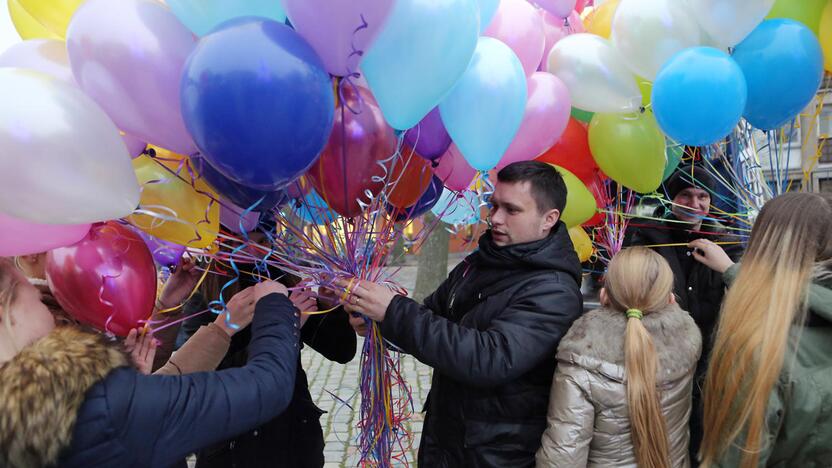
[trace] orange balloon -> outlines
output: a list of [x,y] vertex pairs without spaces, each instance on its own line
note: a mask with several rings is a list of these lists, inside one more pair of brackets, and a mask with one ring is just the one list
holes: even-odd
[[430,162],[419,155],[413,150],[406,146],[401,150],[401,156],[394,161],[388,182],[392,187],[387,194],[387,200],[389,204],[399,208],[406,208],[415,204],[427,190],[431,182],[433,174],[430,168]]

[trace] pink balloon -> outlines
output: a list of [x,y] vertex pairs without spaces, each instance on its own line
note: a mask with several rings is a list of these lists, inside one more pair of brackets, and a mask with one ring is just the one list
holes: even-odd
[[571,109],[571,101],[567,86],[554,75],[544,72],[535,72],[528,80],[528,97],[524,117],[519,130],[497,167],[498,170],[513,162],[531,160],[543,153],[555,144],[565,130],[569,120]]
[[320,57],[329,73],[338,76],[344,76],[357,71],[361,58],[371,45],[385,23],[394,3],[389,0],[284,0],[283,4],[288,17],[296,31],[310,44]]
[[3,240],[0,244],[0,257],[41,253],[56,248],[74,244],[82,239],[90,229],[91,224],[73,225],[58,225],[40,224],[22,220],[0,213],[0,236]]
[[15,67],[35,70],[49,75],[67,84],[77,86],[70,65],[66,45],[63,41],[55,39],[33,39],[17,43],[11,46],[0,55],[0,67]]
[[545,36],[545,46],[542,58],[538,68],[539,71],[546,71],[547,67],[549,53],[556,43],[565,37],[571,34],[584,33],[585,29],[581,19],[578,13],[574,11],[565,19],[557,17],[544,10],[539,10],[543,20]]
[[468,188],[476,175],[477,171],[469,165],[455,144],[451,145],[443,156],[439,158],[438,163],[434,170],[434,174],[441,179],[446,187],[453,191],[459,192]]
[[578,14],[582,13],[585,7],[589,5],[589,0],[577,0],[575,4],[575,6],[574,11],[578,13]]
[[147,146],[147,143],[137,138],[123,133],[122,138],[127,146],[128,152],[132,158],[136,158],[143,153]]
[[[255,211],[250,212],[244,215],[245,209],[239,207],[224,199],[220,209],[220,223],[237,233],[241,234],[255,230],[259,223],[259,219],[260,213]],[[239,228],[242,220],[242,232]]]
[[101,106],[121,130],[140,139],[181,154],[192,154],[196,148],[185,126],[180,109],[180,82],[185,62],[196,44],[194,36],[165,5],[153,0],[87,0],[74,14],[67,31],[67,47],[74,76],[81,88]]
[[576,0],[534,0],[535,3],[543,9],[560,18],[567,18],[576,6]]
[[530,76],[537,68],[542,58],[545,45],[545,39],[543,21],[535,8],[525,0],[501,0],[499,7],[491,23],[482,35],[498,39],[508,45],[518,56],[523,66],[526,76]]
[[119,336],[126,336],[131,328],[135,328],[150,317],[156,297],[156,270],[150,251],[141,237],[130,229],[114,221],[94,225],[81,241],[69,247],[62,247],[47,253],[46,274],[50,289],[64,310],[79,321]]

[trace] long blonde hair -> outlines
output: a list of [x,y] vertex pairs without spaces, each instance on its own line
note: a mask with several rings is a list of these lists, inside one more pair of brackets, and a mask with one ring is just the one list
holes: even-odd
[[[639,466],[649,468],[664,468],[670,466],[668,433],[662,412],[657,386],[657,356],[652,338],[639,317],[631,316],[627,322],[625,340],[626,387],[635,456]],[[642,247],[633,247],[620,251],[610,262],[604,286],[607,299],[612,308],[623,313],[635,308],[645,316],[666,308],[673,288],[673,273],[665,259],[652,250]]]
[[19,288],[20,276],[12,261],[6,258],[0,258],[0,310],[2,310],[0,317],[7,334],[7,337],[16,348],[13,337],[12,328],[11,305],[16,301]]
[[745,434],[741,467],[756,467],[763,444],[763,433],[769,396],[782,370],[793,324],[801,326],[805,314],[808,285],[815,271],[827,271],[832,254],[832,198],[829,194],[791,193],[772,198],[763,208],[753,227],[749,245],[737,277],[724,300],[703,391],[705,433],[700,453],[704,467],[715,463],[741,434]]

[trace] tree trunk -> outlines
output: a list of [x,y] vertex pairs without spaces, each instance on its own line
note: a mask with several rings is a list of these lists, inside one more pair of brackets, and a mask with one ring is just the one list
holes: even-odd
[[[417,258],[417,275],[413,298],[420,302],[435,290],[447,276],[449,243],[450,237],[446,223],[440,222],[423,243]],[[428,213],[424,217],[424,225],[431,225],[435,220],[435,215]]]

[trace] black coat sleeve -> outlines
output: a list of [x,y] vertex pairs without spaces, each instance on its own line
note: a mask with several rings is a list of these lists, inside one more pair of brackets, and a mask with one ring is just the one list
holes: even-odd
[[298,326],[299,314],[291,302],[284,295],[272,294],[258,301],[252,325],[252,340],[249,347],[250,356],[246,365],[240,368],[178,376],[143,376],[133,373],[133,382],[104,382],[109,385],[106,393],[117,437],[129,452],[136,455],[137,466],[168,466],[195,451],[217,442],[228,439],[273,419],[287,407],[293,394],[298,358]]
[[504,384],[528,372],[545,359],[552,359],[561,338],[581,312],[582,298],[576,284],[558,278],[533,282],[518,292],[506,309],[499,313],[486,330],[472,329],[433,314],[430,309],[400,295],[392,301],[380,326],[384,337],[435,370],[465,384],[487,387]]
[[324,314],[310,316],[301,331],[301,337],[304,343],[311,347],[328,359],[343,364],[350,362],[356,354],[357,341],[356,334],[349,323],[349,316],[342,306],[332,311]]

